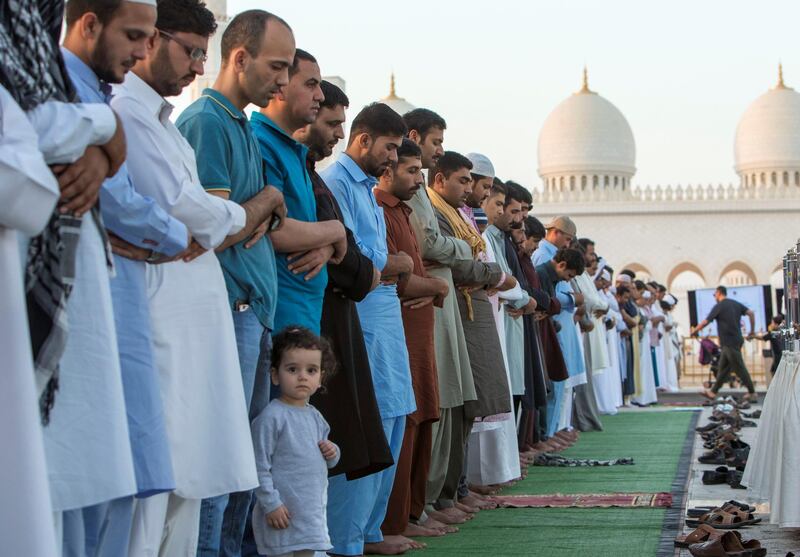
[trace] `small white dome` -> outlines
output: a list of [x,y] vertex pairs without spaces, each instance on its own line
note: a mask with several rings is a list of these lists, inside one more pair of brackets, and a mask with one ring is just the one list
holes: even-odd
[[611,102],[590,90],[584,73],[584,87],[566,99],[555,108],[546,119],[539,136],[538,149],[539,174],[543,176],[576,172],[606,172],[633,175],[635,171],[635,143],[632,131],[625,117]]
[[379,101],[387,105],[400,115],[402,116],[408,112],[417,108],[403,98],[397,96],[395,86],[395,77],[392,72],[390,82],[390,91],[388,96]]
[[734,151],[736,172],[741,174],[753,170],[800,168],[800,94],[783,83],[782,70],[779,70],[779,80],[776,86],[760,96],[746,109],[737,126]]

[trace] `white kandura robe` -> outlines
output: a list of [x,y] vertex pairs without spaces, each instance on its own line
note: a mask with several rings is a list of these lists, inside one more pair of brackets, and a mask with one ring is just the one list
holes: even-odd
[[620,339],[617,325],[622,321],[622,317],[618,310],[618,305],[612,296],[604,296],[609,306],[608,316],[616,321],[614,325],[610,330],[603,325],[606,337],[609,361],[609,366],[601,373],[594,377],[594,393],[598,409],[601,414],[612,415],[617,414],[617,408],[622,405],[622,391],[620,367]]
[[[521,476],[516,423],[512,413],[487,417],[484,421],[475,423],[469,438],[467,461],[467,482],[479,485],[490,485],[503,483]],[[505,320],[505,305],[501,304],[500,295],[489,296],[499,337],[507,379],[511,382],[507,354]],[[504,299],[515,299],[524,295],[518,284],[514,289],[501,293]],[[496,262],[496,256],[491,242],[486,241],[486,255],[489,262]],[[511,402],[513,408],[513,396]]]
[[37,148],[37,135],[20,108],[5,89],[0,85],[0,286],[0,353],[3,359],[3,370],[0,374],[0,467],[0,538],[4,554],[31,557],[51,557],[57,553],[52,517],[52,507],[50,497],[26,311],[18,231],[27,236],[39,234],[48,221],[59,195],[57,182]]
[[782,528],[800,528],[800,501],[796,496],[800,487],[800,472],[797,463],[800,452],[800,360],[800,353],[785,351],[763,403],[763,413],[758,423],[757,436],[752,445],[741,483],[748,488],[747,499],[758,502],[770,502],[770,524],[778,524]]
[[582,275],[575,277],[574,281],[578,286],[579,290],[584,296],[586,311],[594,325],[594,329],[586,334],[590,347],[590,358],[591,370],[587,369],[587,372],[592,372],[594,376],[604,371],[609,365],[605,329],[602,320],[594,316],[594,311],[604,311],[608,309],[608,303],[599,293],[588,273],[584,271]]
[[[677,359],[675,353],[675,348],[673,344],[673,338],[672,331],[665,332],[661,340],[661,344],[664,356],[665,374],[665,388],[669,391],[674,392],[679,390],[678,378]],[[665,323],[670,326],[674,326],[674,319],[670,311],[665,314],[666,319]]]
[[633,398],[633,402],[643,405],[648,405],[657,402],[657,393],[655,385],[655,379],[650,348],[650,332],[652,328],[652,324],[649,319],[645,319],[646,324],[644,329],[640,334],[640,375],[637,379],[640,383],[641,396]]

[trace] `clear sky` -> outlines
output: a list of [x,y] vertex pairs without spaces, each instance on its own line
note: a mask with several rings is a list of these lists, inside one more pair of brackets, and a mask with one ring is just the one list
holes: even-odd
[[282,16],[293,26],[298,46],[317,56],[323,75],[339,75],[346,79],[352,117],[357,109],[388,94],[389,74],[395,70],[398,94],[416,106],[433,108],[449,122],[444,147],[462,152],[479,151],[491,156],[500,177],[539,187],[536,149],[539,129],[552,108],[580,87],[582,66],[588,64],[590,87],[614,103],[627,117],[636,139],[638,171],[633,183],[644,184],[734,183],[733,139],[737,121],[749,103],[776,83],[778,61],[783,62],[786,85],[800,89],[800,1],[705,0],[658,2],[643,0],[512,1],[439,0],[392,2],[349,0],[326,2],[296,0],[265,3],[252,0],[229,0],[229,14],[258,6]]

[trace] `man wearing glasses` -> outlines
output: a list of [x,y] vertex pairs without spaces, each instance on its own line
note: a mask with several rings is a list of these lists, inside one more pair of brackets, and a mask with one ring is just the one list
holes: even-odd
[[163,97],[178,95],[198,75],[202,75],[208,39],[217,28],[213,14],[197,0],[161,0],[158,4],[157,32],[148,41],[146,58],[137,62],[123,84],[116,87],[112,104],[125,124],[129,142],[128,172],[137,191],[152,198],[171,215],[184,223],[192,237],[191,247],[177,260],[147,267],[146,276],[154,349],[176,490],[136,501],[129,555],[193,555],[197,550],[202,499],[254,488],[257,482],[233,316],[223,266],[213,252],[234,244],[241,251],[271,250],[254,232],[282,210],[282,196],[272,188],[261,189],[242,199],[230,200],[206,193],[194,151],[169,118],[173,108]]

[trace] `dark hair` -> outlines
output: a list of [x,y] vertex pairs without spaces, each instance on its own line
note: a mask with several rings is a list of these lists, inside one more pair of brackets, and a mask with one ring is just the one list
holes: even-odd
[[320,108],[327,108],[332,109],[340,105],[346,108],[349,107],[349,99],[342,89],[330,82],[323,79],[320,85],[325,99],[320,104]]
[[528,238],[532,237],[543,238],[546,233],[544,226],[536,217],[530,215],[523,220],[525,229],[525,233]]
[[490,196],[493,196],[501,194],[505,196],[507,193],[507,189],[505,185],[502,181],[495,178],[491,187]]
[[95,14],[100,22],[104,25],[108,23],[122,4],[122,0],[68,0],[65,11],[67,27],[70,27],[85,14],[90,12]]
[[530,193],[517,183],[512,181],[505,182],[506,196],[505,205],[508,206],[513,201],[517,201],[521,203],[526,203],[530,204],[531,198]]
[[667,292],[667,288],[663,285],[659,284],[657,284],[657,289],[659,293],[665,293]]
[[581,238],[577,240],[580,245],[581,245],[584,250],[587,250],[589,245],[594,246],[595,246],[595,242],[588,238]]
[[667,311],[671,310],[674,307],[663,300],[662,299],[659,303],[662,310]]
[[727,296],[727,288],[724,286],[723,285],[719,285],[716,289],[716,291],[725,296]]
[[438,160],[435,167],[429,173],[429,184],[433,183],[436,175],[441,172],[447,179],[455,172],[463,168],[471,170],[473,166],[472,162],[466,157],[454,151],[446,151]]
[[315,57],[306,51],[301,49],[297,48],[295,52],[295,56],[292,65],[289,69],[289,78],[295,75],[299,70],[299,64],[301,60],[313,63],[318,63]]
[[318,336],[308,329],[300,326],[291,325],[273,337],[271,356],[271,367],[277,370],[285,352],[292,349],[320,350],[321,354],[321,379],[323,385],[336,370],[336,359],[330,344],[325,338]]
[[199,0],[158,0],[156,27],[160,30],[171,32],[178,32],[193,33],[205,37],[210,37],[218,29],[214,14],[207,8],[206,4]]
[[614,274],[614,270],[611,266],[607,265],[605,265],[604,270],[608,270],[608,272],[612,275]]
[[639,280],[634,280],[633,283],[635,286],[637,290],[644,290],[646,289],[646,285],[643,281]]
[[620,296],[622,296],[625,294],[630,293],[630,289],[625,285],[620,285],[616,287],[616,294]]
[[566,262],[567,269],[575,271],[577,275],[581,275],[585,270],[585,261],[583,255],[580,251],[570,248],[562,248],[558,250],[553,259],[555,263]]
[[506,181],[506,185],[509,189],[513,189],[517,190],[519,198],[518,199],[521,203],[526,204],[529,206],[532,206],[532,196],[530,192],[525,187],[518,183],[510,180]]
[[403,115],[403,119],[409,132],[412,130],[416,130],[420,136],[420,140],[424,140],[428,133],[434,128],[446,129],[446,121],[439,115],[431,110],[423,108],[417,108],[408,112]]
[[783,322],[785,318],[782,314],[778,314],[774,316],[773,315],[772,322],[777,325],[778,324],[784,323]]
[[222,65],[226,64],[231,53],[235,48],[243,47],[253,57],[257,56],[260,50],[268,21],[274,19],[291,31],[291,27],[281,18],[264,10],[256,9],[242,11],[231,20],[221,38],[221,49]]
[[352,122],[351,127],[348,145],[350,145],[357,136],[363,133],[369,134],[373,139],[383,136],[396,136],[403,137],[406,135],[407,129],[402,118],[392,109],[387,104],[375,102],[363,108],[358,114]]
[[422,154],[421,149],[418,144],[411,140],[412,139],[404,138],[401,144],[397,150],[397,154],[398,160],[403,157],[416,158],[421,158]]
[[632,279],[635,279],[635,272],[632,272],[634,271],[627,269],[625,269],[621,271],[620,274],[628,276]]

